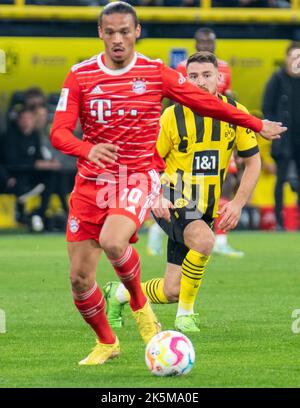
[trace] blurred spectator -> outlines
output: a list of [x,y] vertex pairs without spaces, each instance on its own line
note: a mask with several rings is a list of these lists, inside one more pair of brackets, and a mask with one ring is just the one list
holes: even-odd
[[64,213],[68,212],[67,200],[66,202],[67,196],[71,191],[73,187],[76,170],[76,159],[71,156],[65,155],[53,147],[49,137],[50,133],[48,118],[48,110],[46,106],[40,106],[35,109],[36,129],[39,133],[41,146],[41,154],[44,160],[50,160],[57,163],[57,170],[54,175],[53,182],[50,193],[57,194],[61,202]]
[[44,93],[40,88],[36,87],[31,87],[26,90],[24,94],[24,101],[25,107],[30,109],[34,109],[39,106],[44,106],[46,103],[46,97]]
[[3,163],[0,162],[0,194],[7,194],[14,193],[14,189],[17,181],[16,178],[11,176],[7,170]]
[[[215,53],[216,45],[216,36],[215,32],[211,29],[207,27],[202,27],[197,30],[194,34],[195,44],[195,48],[198,52],[205,51]],[[218,92],[227,96],[232,96],[231,85],[231,74],[229,64],[225,61],[218,59],[218,69],[219,73],[218,82]],[[186,78],[186,64],[187,60],[183,60],[177,65],[176,70],[182,73]]]
[[15,192],[18,198],[17,207],[17,220],[22,223],[27,222],[24,210],[24,204],[29,196],[42,193],[41,198],[41,204],[36,214],[32,214],[30,221],[34,230],[43,230],[43,223],[49,200],[50,185],[52,184],[53,171],[59,167],[55,161],[51,160],[44,160],[42,156],[39,135],[35,128],[36,124],[34,112],[28,108],[23,108],[18,114],[16,122],[13,123],[9,130],[5,140],[5,161],[9,172],[17,180],[15,188]]
[[[285,66],[273,74],[266,86],[263,101],[263,112],[266,118],[284,123],[288,128],[287,132],[279,139],[272,142],[271,154],[276,164],[277,170],[275,190],[275,211],[278,230],[284,229],[283,217],[282,213],[283,207],[283,185],[287,180],[289,167],[293,159],[296,165],[298,180],[300,179],[300,87],[300,43],[292,42],[288,48],[286,53]],[[300,209],[300,186],[298,182],[298,205]]]
[[37,87],[31,87],[24,91],[15,91],[12,95],[7,114],[7,130],[9,131],[11,126],[16,119],[20,110],[25,106],[25,107],[33,110],[36,106],[45,105],[46,101],[45,95],[41,89]]

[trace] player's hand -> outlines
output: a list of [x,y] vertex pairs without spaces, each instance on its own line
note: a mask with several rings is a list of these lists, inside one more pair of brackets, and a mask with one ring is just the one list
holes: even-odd
[[154,215],[158,218],[163,218],[167,221],[169,222],[171,221],[171,217],[169,209],[171,208],[173,209],[175,208],[171,201],[167,199],[161,194],[157,199],[152,208],[152,211]]
[[225,231],[226,232],[235,228],[237,225],[241,215],[242,207],[238,203],[233,200],[224,205],[221,209],[217,212],[220,217],[222,217],[219,225],[219,228]]
[[119,148],[119,147],[112,144],[106,143],[100,143],[92,147],[88,155],[88,160],[89,160],[97,165],[101,168],[105,168],[106,167],[104,163],[102,162],[113,164],[117,158],[117,154],[116,154]]
[[263,127],[261,131],[260,130],[260,135],[266,139],[269,140],[279,139],[281,134],[284,133],[287,129],[287,127],[282,126],[282,122],[274,122],[267,120],[263,120]]

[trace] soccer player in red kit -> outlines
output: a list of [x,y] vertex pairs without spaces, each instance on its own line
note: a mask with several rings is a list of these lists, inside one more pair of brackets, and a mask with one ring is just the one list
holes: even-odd
[[[105,52],[72,67],[64,83],[54,120],[51,135],[53,146],[65,153],[78,157],[75,186],[70,198],[70,208],[67,229],[67,236],[72,290],[75,304],[78,310],[97,335],[97,342],[93,351],[79,364],[90,365],[101,364],[120,353],[119,342],[108,323],[105,313],[105,301],[96,281],[96,270],[101,252],[105,252],[117,274],[130,293],[130,305],[142,338],[146,343],[160,330],[160,326],[141,288],[140,281],[140,261],[138,252],[129,244],[136,241],[136,234],[158,194],[160,187],[154,156],[159,127],[161,101],[164,96],[185,104],[201,114],[250,128],[268,138],[276,137],[286,129],[277,123],[258,119],[244,113],[186,82],[185,78],[158,60],[151,60],[135,52],[135,43],[141,32],[135,9],[126,2],[112,2],[104,7],[99,17],[99,37],[104,41]],[[84,135],[82,142],[72,134],[79,116]]]

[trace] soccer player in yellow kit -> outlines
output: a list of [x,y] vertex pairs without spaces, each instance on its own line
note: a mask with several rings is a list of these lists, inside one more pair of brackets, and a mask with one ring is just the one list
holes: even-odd
[[[222,217],[220,227],[226,231],[236,228],[243,207],[247,202],[257,182],[261,166],[260,156],[255,133],[251,130],[206,117],[201,117],[185,106],[177,104],[166,109],[161,118],[161,129],[157,144],[157,150],[166,163],[166,168],[162,178],[163,192],[152,211],[156,220],[168,236],[167,266],[164,278],[154,278],[142,284],[143,291],[152,303],[168,303],[179,302],[175,323],[175,329],[185,332],[199,332],[197,316],[194,312],[194,305],[202,280],[204,272],[214,245],[214,234],[211,228],[214,220],[218,216]],[[218,96],[223,100],[247,112],[246,108],[228,97],[219,95],[217,91],[218,67],[216,58],[211,52],[198,52],[190,57],[187,62],[187,72],[189,81],[210,93]],[[228,168],[233,149],[244,159],[245,168],[240,185],[233,199],[227,203],[218,212],[218,204],[223,184]],[[105,290],[108,306],[108,318],[113,327],[120,327],[122,323],[121,311],[124,303],[128,302],[129,294],[122,284],[110,282],[106,286]]]

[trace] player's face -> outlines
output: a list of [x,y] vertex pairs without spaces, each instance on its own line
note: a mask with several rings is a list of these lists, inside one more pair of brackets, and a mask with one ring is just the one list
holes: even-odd
[[204,63],[195,62],[191,62],[187,68],[187,72],[188,80],[195,85],[211,94],[216,94],[217,92],[218,71],[216,67],[211,63],[203,62]]
[[207,51],[213,53],[215,52],[215,35],[212,33],[207,35],[205,34],[201,34],[196,37],[196,48],[198,52],[205,51]]
[[105,49],[105,64],[112,69],[119,69],[128,65],[134,56],[136,39],[140,37],[141,29],[139,24],[136,28],[132,14],[125,14],[115,13],[110,15],[104,15],[102,18],[102,23],[98,30],[99,32],[99,37],[104,41]]

